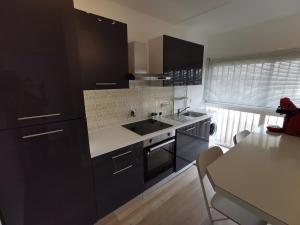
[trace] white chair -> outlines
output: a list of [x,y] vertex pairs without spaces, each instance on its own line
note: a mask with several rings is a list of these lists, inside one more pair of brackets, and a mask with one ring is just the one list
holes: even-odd
[[[267,223],[260,219],[250,212],[243,208],[238,205],[227,198],[217,193],[212,197],[211,204],[211,208],[208,201],[207,195],[204,184],[204,179],[207,174],[207,167],[213,162],[223,155],[223,153],[220,147],[213,147],[205,151],[200,153],[197,158],[197,166],[201,185],[203,193],[210,224],[213,224],[218,221],[225,220],[231,220],[241,225],[266,225]],[[225,218],[219,219],[212,219],[211,209],[214,209],[219,212],[225,216]]]
[[236,145],[251,133],[251,132],[247,130],[244,130],[239,132],[233,137],[233,141],[235,145]]

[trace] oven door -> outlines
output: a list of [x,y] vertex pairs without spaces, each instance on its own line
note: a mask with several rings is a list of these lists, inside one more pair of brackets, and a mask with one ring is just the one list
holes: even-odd
[[145,148],[145,181],[153,184],[157,182],[172,173],[173,173],[174,169],[175,162],[174,155],[174,150],[175,138],[170,138],[172,139],[169,139],[149,147]]

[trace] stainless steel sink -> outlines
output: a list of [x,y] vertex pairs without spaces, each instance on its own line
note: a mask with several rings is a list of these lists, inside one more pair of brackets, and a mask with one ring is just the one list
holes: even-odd
[[197,112],[189,111],[188,112],[180,114],[174,114],[163,116],[166,118],[174,120],[181,122],[185,122],[193,120],[195,118],[200,117],[208,114],[202,113]]
[[182,114],[183,116],[190,117],[200,117],[206,115],[205,113],[193,112],[194,111],[189,111],[187,112]]
[[191,120],[191,118],[189,117],[184,116],[180,114],[179,115],[177,114],[170,114],[172,115],[167,115],[163,117],[174,120],[181,122],[186,122]]

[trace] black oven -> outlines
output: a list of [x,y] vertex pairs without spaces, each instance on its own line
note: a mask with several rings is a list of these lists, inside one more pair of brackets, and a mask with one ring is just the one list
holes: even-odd
[[174,172],[175,160],[175,135],[173,132],[171,133],[164,134],[154,138],[149,139],[144,142],[144,161],[145,183],[148,188]]

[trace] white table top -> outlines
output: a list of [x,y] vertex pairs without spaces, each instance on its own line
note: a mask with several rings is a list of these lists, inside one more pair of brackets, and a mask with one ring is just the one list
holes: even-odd
[[208,171],[210,177],[216,190],[242,205],[263,218],[273,225],[279,224],[300,225],[300,138],[281,134],[275,134],[267,133],[264,127],[260,127],[232,149],[209,166]]

